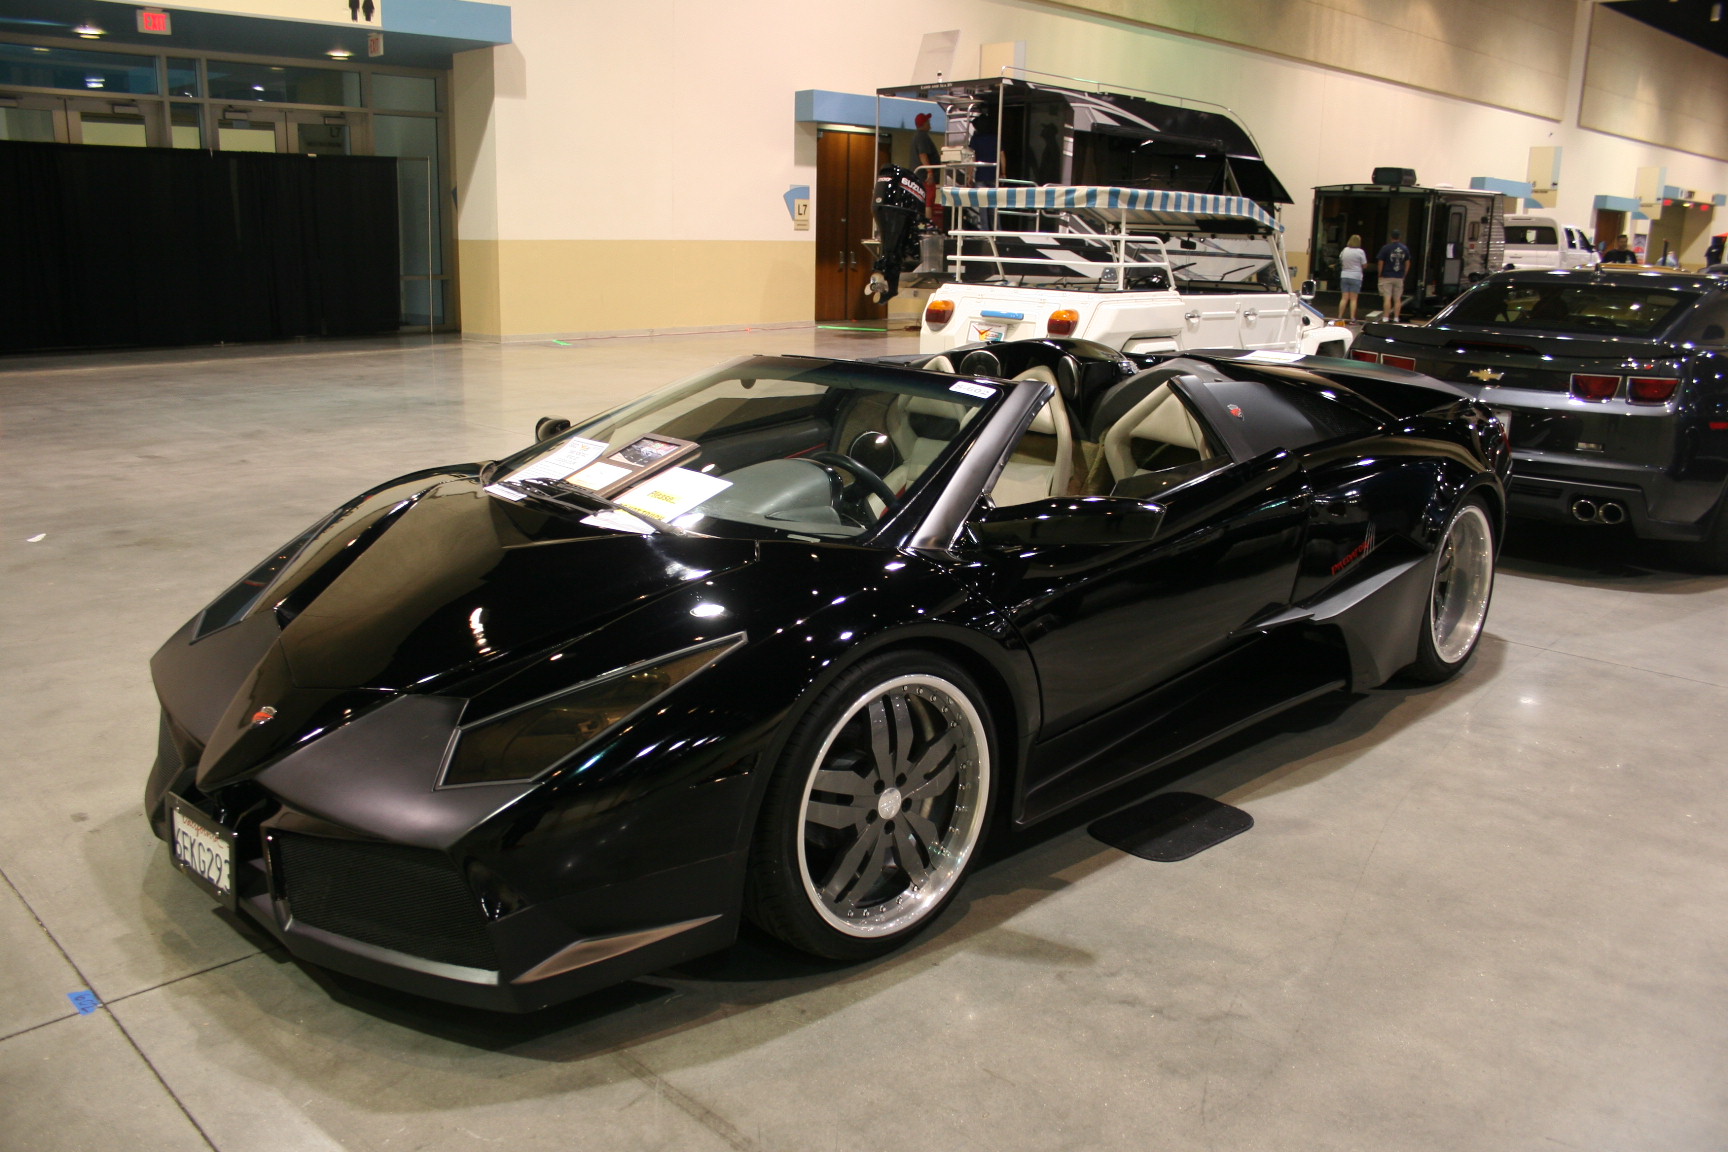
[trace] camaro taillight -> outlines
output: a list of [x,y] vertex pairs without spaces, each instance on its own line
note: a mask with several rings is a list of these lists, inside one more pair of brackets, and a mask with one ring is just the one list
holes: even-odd
[[1577,373],[1570,376],[1570,392],[1573,397],[1590,401],[1607,401],[1613,398],[1618,389],[1621,377],[1614,375],[1604,375]]
[[1413,371],[1417,368],[1415,358],[1395,355],[1388,353],[1383,355],[1382,361],[1385,365]]
[[1060,309],[1051,313],[1047,322],[1047,332],[1049,336],[1064,337],[1071,336],[1079,324],[1079,315],[1077,311],[1072,309]]
[[1368,363],[1377,364],[1380,362],[1380,356],[1377,352],[1362,350],[1352,350],[1351,357],[1356,360]]
[[1674,394],[1678,387],[1679,381],[1677,377],[1659,377],[1633,376],[1628,379],[1628,390],[1629,398],[1633,403],[1646,404],[1661,404],[1667,402]]
[[946,325],[952,317],[954,312],[954,301],[939,299],[932,299],[928,303],[924,313],[925,323],[932,328],[940,328]]

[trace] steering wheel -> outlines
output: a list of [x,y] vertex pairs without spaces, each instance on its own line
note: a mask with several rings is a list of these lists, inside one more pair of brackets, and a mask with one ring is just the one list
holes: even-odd
[[892,510],[898,507],[899,501],[895,493],[879,475],[847,455],[836,452],[814,452],[805,458],[845,469],[853,475],[858,483],[882,501],[887,509]]

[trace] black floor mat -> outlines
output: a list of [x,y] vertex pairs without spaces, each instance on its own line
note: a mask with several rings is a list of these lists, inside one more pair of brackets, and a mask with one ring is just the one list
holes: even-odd
[[1253,827],[1253,820],[1248,812],[1197,794],[1172,792],[1159,794],[1149,800],[1093,822],[1089,827],[1090,834],[1102,843],[1145,859],[1161,862],[1181,861]]

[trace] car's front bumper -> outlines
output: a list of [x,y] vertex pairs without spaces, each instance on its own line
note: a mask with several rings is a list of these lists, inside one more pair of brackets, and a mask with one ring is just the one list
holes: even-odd
[[[280,942],[297,959],[398,990],[449,1003],[516,1014],[541,1009],[728,946],[736,936],[739,917],[736,907],[664,923],[651,923],[620,931],[583,932],[570,921],[585,918],[577,907],[533,907],[491,923],[487,928],[501,957],[520,952],[525,944],[543,957],[525,969],[517,959],[511,967],[486,968],[442,962],[339,934],[295,916],[292,905],[265,886],[254,884],[237,901],[237,909]],[[719,860],[653,877],[603,898],[649,908],[667,903],[663,897],[677,889],[715,888],[715,876],[732,876],[734,861]]]

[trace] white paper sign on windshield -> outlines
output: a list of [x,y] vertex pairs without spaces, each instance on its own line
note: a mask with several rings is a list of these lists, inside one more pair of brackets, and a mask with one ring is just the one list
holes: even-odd
[[[606,443],[582,438],[571,438],[552,453],[528,464],[506,476],[505,481],[529,479],[561,480],[584,468],[608,448]],[[487,492],[509,500],[518,501],[524,498],[524,494],[506,487],[500,482],[487,487]]]
[[666,521],[690,511],[731,485],[731,481],[688,469],[675,467],[654,475],[616,497],[618,503],[657,520]]

